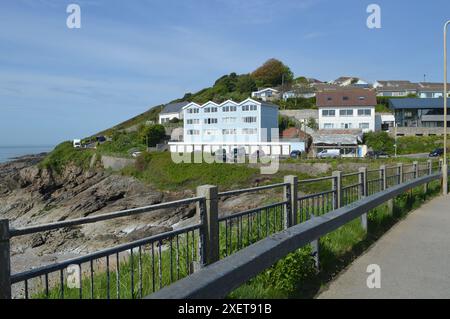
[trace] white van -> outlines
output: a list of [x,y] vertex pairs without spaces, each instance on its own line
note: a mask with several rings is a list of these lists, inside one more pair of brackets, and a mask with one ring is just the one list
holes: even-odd
[[339,158],[340,156],[340,150],[338,149],[328,149],[322,151],[317,154],[317,158],[321,159],[324,158]]
[[73,142],[73,147],[76,148],[81,148],[81,140],[79,139],[74,139]]

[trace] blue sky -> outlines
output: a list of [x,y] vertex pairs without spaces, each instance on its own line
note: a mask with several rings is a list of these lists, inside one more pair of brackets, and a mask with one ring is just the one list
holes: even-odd
[[[345,75],[359,76],[369,81],[380,79],[405,79],[421,81],[426,73],[428,81],[442,81],[442,27],[445,20],[450,18],[450,2],[446,0],[420,1],[392,0],[383,1],[329,0],[178,0],[107,0],[1,0],[0,5],[0,145],[20,145],[55,144],[61,141],[89,135],[143,112],[152,106],[161,104],[211,85],[219,77],[230,72],[249,73],[269,58],[275,57],[289,65],[296,76],[305,75],[326,81]],[[82,29],[68,29],[66,25],[66,8],[71,2],[81,5]],[[368,29],[366,7],[372,3],[380,4],[382,29]]]

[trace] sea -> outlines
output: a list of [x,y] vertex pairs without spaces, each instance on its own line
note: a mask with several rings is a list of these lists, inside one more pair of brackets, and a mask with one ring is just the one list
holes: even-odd
[[3,163],[11,160],[17,157],[34,154],[38,154],[43,152],[47,152],[51,151],[54,147],[53,145],[36,145],[34,146],[0,146],[0,163]]

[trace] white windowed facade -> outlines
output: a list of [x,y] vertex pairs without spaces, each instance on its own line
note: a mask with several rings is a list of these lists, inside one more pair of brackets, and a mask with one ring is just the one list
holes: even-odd
[[184,125],[184,144],[199,144],[206,145],[210,144],[231,143],[241,144],[250,143],[268,142],[272,141],[271,130],[274,129],[278,130],[278,110],[277,106],[269,103],[256,101],[252,99],[248,99],[240,103],[232,101],[228,101],[218,104],[212,102],[208,102],[203,105],[194,103],[190,103],[184,107],[183,113]]
[[319,107],[319,129],[361,129],[366,132],[375,130],[375,106],[363,106],[359,107],[355,106],[349,107],[330,107]]

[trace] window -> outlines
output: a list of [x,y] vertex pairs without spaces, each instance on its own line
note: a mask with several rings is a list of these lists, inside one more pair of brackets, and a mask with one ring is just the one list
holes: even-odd
[[199,124],[199,119],[187,119],[187,124]]
[[256,121],[256,117],[243,117],[243,122],[246,123],[255,123]]
[[332,101],[332,97],[328,97],[327,99],[328,101]]
[[231,135],[236,134],[236,129],[223,129],[222,132],[223,135]]
[[242,134],[248,135],[252,135],[257,134],[257,129],[255,128],[246,128],[242,129]]
[[350,129],[352,128],[352,124],[350,123],[341,123],[341,128],[344,129]]
[[358,116],[371,116],[371,109],[358,109]]
[[322,110],[322,116],[327,117],[334,117],[335,115],[335,110]]
[[222,123],[235,123],[236,121],[236,117],[224,117],[222,121],[224,122]]
[[365,97],[363,96],[359,96],[359,98],[357,99],[361,100],[365,100]]
[[332,123],[324,123],[323,128],[326,129],[332,129],[334,128],[334,124]]
[[235,106],[226,106],[222,108],[223,112],[235,112],[237,109],[237,107]]
[[204,124],[217,124],[217,118],[207,118],[205,119],[204,120]]
[[362,129],[369,129],[370,126],[369,123],[359,123],[359,128]]
[[340,112],[340,116],[353,116],[353,109],[341,109]]
[[242,111],[256,111],[257,109],[257,105],[252,104],[250,105],[243,105],[242,107]]
[[213,129],[206,129],[204,130],[203,131],[203,135],[215,135],[217,134],[217,130]]
[[343,96],[343,100],[345,101],[349,100],[349,97],[347,96]]
[[198,130],[187,130],[187,134],[190,135],[199,135],[200,133],[200,131]]
[[217,107],[208,107],[204,109],[204,112],[207,113],[212,113],[217,112]]
[[188,110],[187,108],[187,113],[191,114],[195,114],[199,113],[199,109],[197,108],[189,108]]

